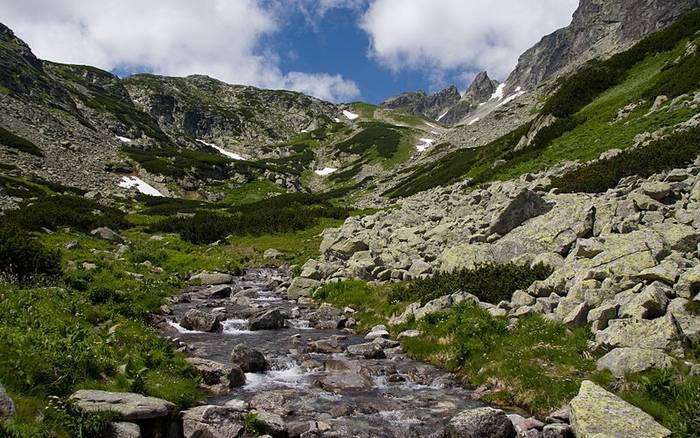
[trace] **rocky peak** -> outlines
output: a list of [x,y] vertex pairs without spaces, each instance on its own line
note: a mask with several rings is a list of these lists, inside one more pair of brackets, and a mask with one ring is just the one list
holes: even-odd
[[521,56],[517,66],[507,81],[509,90],[519,86],[526,89],[533,88],[542,82],[596,57],[609,55],[624,50],[649,33],[664,28],[694,8],[700,6],[700,0],[581,0],[578,8],[573,15],[572,24],[545,37]]
[[480,104],[489,100],[498,87],[499,82],[491,79],[486,71],[481,71],[475,78],[467,90],[461,98],[458,104],[454,106],[445,114],[440,117],[440,121],[446,124],[454,124],[458,123],[477,108]]
[[386,108],[402,110],[411,114],[420,115],[434,119],[456,104],[461,98],[459,91],[456,86],[452,85],[447,88],[430,95],[428,95],[423,91],[402,94],[388,99],[381,105]]

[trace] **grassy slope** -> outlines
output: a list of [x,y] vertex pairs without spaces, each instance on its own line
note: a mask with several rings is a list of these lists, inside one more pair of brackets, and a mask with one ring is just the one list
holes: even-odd
[[[478,182],[513,179],[525,173],[536,172],[566,160],[577,160],[586,161],[596,158],[604,151],[615,148],[624,149],[633,145],[635,136],[641,133],[650,132],[688,120],[698,111],[684,107],[674,112],[660,111],[649,117],[645,116],[653,104],[644,94],[663,73],[664,67],[680,56],[685,50],[687,40],[683,40],[671,51],[648,57],[633,67],[624,81],[604,92],[577,113],[574,117],[585,121],[552,141],[545,148],[537,148],[513,154],[512,150],[520,137],[503,145],[503,138],[477,150],[461,149],[430,165],[417,168],[386,194],[393,196],[406,196],[435,186],[447,184],[466,177],[473,178]],[[629,104],[642,102],[625,120],[613,123],[619,110]],[[448,169],[447,173],[454,176],[447,179],[438,174],[436,178],[425,178],[426,169]],[[493,170],[494,161],[505,158],[506,164]]]

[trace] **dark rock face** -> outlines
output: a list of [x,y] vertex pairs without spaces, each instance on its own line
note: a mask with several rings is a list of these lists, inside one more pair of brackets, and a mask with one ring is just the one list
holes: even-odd
[[489,78],[487,72],[483,71],[478,74],[459,102],[446,113],[440,120],[442,122],[446,124],[454,124],[459,122],[467,115],[476,109],[480,104],[489,100],[498,87],[499,82]]
[[574,14],[572,24],[547,36],[521,56],[516,68],[507,80],[510,90],[518,86],[526,89],[533,88],[542,82],[555,76],[567,68],[572,68],[598,56],[608,55],[625,49],[649,33],[666,27],[694,8],[700,6],[700,0],[581,0],[579,7]]
[[461,97],[457,88],[453,85],[432,95],[428,95],[422,91],[411,93],[404,93],[398,96],[387,99],[382,105],[385,108],[401,110],[411,114],[420,115],[433,119],[437,119],[440,115],[453,106],[458,103]]

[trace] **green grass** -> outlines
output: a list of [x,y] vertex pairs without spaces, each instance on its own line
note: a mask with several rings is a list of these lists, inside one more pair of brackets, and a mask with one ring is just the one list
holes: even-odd
[[39,157],[43,157],[44,155],[40,148],[30,141],[16,135],[4,128],[0,126],[0,144],[16,150],[30,154]]
[[378,108],[377,106],[372,104],[361,102],[357,102],[352,104],[352,110],[358,114],[365,119],[373,119]]

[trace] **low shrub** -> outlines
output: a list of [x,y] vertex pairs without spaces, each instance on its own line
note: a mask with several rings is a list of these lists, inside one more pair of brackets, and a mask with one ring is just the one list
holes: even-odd
[[686,57],[678,64],[670,64],[656,77],[654,83],[645,91],[644,97],[652,102],[657,96],[664,95],[672,99],[683,94],[697,90],[700,86],[700,54],[696,53]]
[[104,206],[94,201],[72,196],[49,196],[30,203],[25,203],[20,209],[8,211],[6,215],[7,220],[29,230],[37,231],[46,228],[52,230],[65,226],[84,232],[89,232],[94,229],[103,226],[111,228],[116,230],[126,228],[129,224],[123,212],[115,208]]
[[506,264],[484,264],[471,269],[464,269],[449,273],[437,273],[431,277],[394,285],[389,295],[389,302],[404,302],[419,301],[424,304],[433,299],[448,295],[460,290],[477,296],[480,300],[494,304],[504,300],[510,300],[515,291],[521,289],[527,289],[534,281],[546,279],[554,271],[549,267],[540,264],[533,267],[526,265],[521,266],[511,263]]
[[644,178],[661,171],[685,165],[695,159],[700,152],[700,126],[691,129],[674,133],[664,138],[655,141],[645,146],[627,150],[615,157],[586,165],[552,180],[552,186],[559,188],[561,192],[566,193],[583,192],[588,193],[600,193],[616,186],[621,179],[628,176],[636,175]]
[[32,142],[16,135],[0,126],[0,144],[4,145],[10,148],[14,149],[40,157],[44,156],[43,152]]
[[26,283],[58,277],[61,273],[60,252],[48,249],[37,240],[33,239],[31,235],[14,224],[4,221],[0,221],[0,275],[2,279]]
[[377,122],[362,124],[366,128],[349,139],[335,145],[335,149],[340,152],[362,155],[370,151],[371,148],[375,147],[380,157],[390,159],[398,151],[398,147],[401,140],[401,135],[394,125]]
[[337,219],[342,219],[348,216],[349,212],[346,208],[334,206],[320,196],[304,194],[285,194],[253,203],[243,205],[230,209],[228,213],[199,212],[188,218],[178,217],[168,218],[152,226],[152,230],[161,232],[178,233],[183,239],[193,243],[210,243],[224,239],[229,235],[256,235],[285,232],[305,229],[317,223],[318,219],[323,217]]

